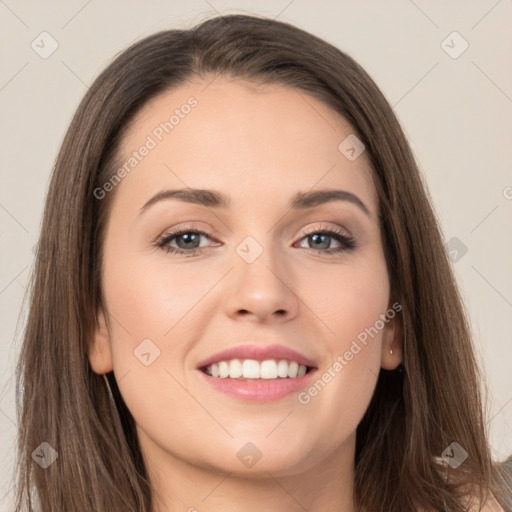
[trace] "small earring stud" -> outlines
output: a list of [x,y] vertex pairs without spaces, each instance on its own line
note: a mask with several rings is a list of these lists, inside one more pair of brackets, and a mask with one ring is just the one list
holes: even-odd
[[389,352],[391,353],[389,354],[393,354],[393,350],[391,348]]

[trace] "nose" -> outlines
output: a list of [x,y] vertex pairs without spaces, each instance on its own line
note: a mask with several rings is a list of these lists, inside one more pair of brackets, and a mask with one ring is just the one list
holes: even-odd
[[233,257],[234,263],[234,268],[229,274],[229,283],[226,291],[225,306],[227,314],[232,318],[238,320],[256,321],[266,323],[286,322],[296,317],[299,309],[300,300],[295,290],[297,281],[292,269],[286,262],[283,256],[266,247],[259,256],[252,262],[235,252]]

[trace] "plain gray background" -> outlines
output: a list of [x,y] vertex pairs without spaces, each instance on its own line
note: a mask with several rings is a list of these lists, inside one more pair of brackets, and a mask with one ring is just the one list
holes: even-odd
[[224,2],[211,0],[141,2],[85,0],[39,2],[0,0],[2,60],[0,64],[1,154],[0,216],[2,255],[0,270],[1,335],[0,385],[0,510],[10,511],[16,421],[13,371],[21,340],[15,331],[36,245],[48,180],[59,146],[76,107],[95,76],[123,49],[134,41],[164,28],[188,28],[219,13],[256,13],[292,23],[319,36],[350,54],[370,73],[389,100],[407,134],[429,188],[471,321],[478,355],[487,376],[489,391],[488,427],[496,460],[504,460],[512,451],[512,345],[512,240],[511,235],[512,205],[512,66],[512,0],[460,1],[317,1],[293,0]]

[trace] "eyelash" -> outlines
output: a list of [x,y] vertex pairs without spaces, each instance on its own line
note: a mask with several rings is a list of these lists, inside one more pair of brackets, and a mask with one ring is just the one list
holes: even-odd
[[[347,235],[337,228],[332,228],[322,227],[320,228],[310,229],[306,231],[300,240],[314,234],[326,235],[331,236],[343,245],[338,248],[326,250],[322,250],[310,248],[307,249],[317,253],[326,254],[329,256],[333,256],[339,253],[353,250],[356,246],[355,239],[351,236]],[[210,233],[191,227],[186,226],[167,232],[161,237],[157,243],[157,247],[163,250],[167,253],[172,254],[184,255],[186,257],[191,257],[202,252],[203,248],[197,248],[189,250],[180,249],[167,245],[169,242],[183,234],[192,234],[204,235],[211,239]]]

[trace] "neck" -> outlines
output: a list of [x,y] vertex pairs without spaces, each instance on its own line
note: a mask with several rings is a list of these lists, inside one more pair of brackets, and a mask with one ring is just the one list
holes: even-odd
[[[258,472],[254,471],[256,467],[248,472],[231,471],[193,463],[162,450],[155,451],[153,446],[151,452],[151,458],[145,457],[146,465],[154,491],[153,512],[212,512],[221,510],[225,512],[259,512],[263,509],[268,512],[356,512],[353,500],[355,437],[355,432],[339,449],[328,457],[312,465],[303,464],[308,468],[303,471],[266,471],[261,467]],[[141,440],[141,446],[151,441],[146,438]]]

